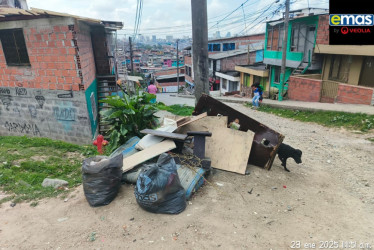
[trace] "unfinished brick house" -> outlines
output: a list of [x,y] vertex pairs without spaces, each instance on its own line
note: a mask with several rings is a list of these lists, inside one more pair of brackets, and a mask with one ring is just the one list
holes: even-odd
[[[21,9],[20,8],[0,8],[0,135],[25,135],[45,137],[83,144],[91,142],[98,132],[98,117],[99,109],[98,100],[103,89],[109,91],[111,83],[114,87],[116,78],[113,74],[115,65],[113,42],[115,38],[116,30],[122,28],[122,22],[111,22],[76,16],[39,9]],[[15,7],[9,3],[13,0],[7,0],[8,7]]]

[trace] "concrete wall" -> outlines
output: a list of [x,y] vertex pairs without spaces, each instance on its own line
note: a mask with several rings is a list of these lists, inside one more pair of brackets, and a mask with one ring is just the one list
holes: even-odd
[[87,144],[91,143],[92,134],[91,133],[90,121],[87,110],[87,104],[83,92],[58,90],[41,89],[17,87],[13,88],[9,87],[0,87],[0,99],[1,103],[0,108],[0,135],[17,135],[21,136],[26,135],[37,137],[46,137],[81,144]]

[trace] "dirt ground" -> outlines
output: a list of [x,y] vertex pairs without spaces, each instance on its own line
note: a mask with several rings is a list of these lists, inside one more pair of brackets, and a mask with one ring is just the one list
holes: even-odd
[[216,170],[209,180],[212,185],[206,185],[195,194],[184,212],[178,215],[162,215],[145,212],[136,204],[132,185],[123,185],[118,196],[110,205],[97,208],[90,207],[84,197],[82,186],[78,187],[65,201],[59,198],[42,200],[36,208],[24,203],[12,207],[7,202],[0,207],[0,249],[208,249],[276,249],[305,248],[320,249],[326,248],[345,249],[369,249],[374,247],[374,143],[365,139],[374,136],[374,134],[362,134],[289,120],[246,108],[239,104],[229,104],[232,106],[285,135],[285,142],[303,151],[303,163],[298,165],[290,159],[288,163],[290,173],[284,171],[277,158],[270,172],[254,166],[249,166],[250,175],[242,175]]

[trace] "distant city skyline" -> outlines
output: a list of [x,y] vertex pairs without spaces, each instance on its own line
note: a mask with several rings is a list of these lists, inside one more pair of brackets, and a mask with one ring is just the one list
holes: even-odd
[[[207,0],[209,37],[211,37],[219,31],[222,36],[226,36],[228,32],[232,36],[259,33],[264,31],[264,25],[260,23],[267,20],[267,18],[275,17],[281,13],[273,13],[277,10],[281,11],[285,10],[280,8],[280,4],[284,4],[285,0],[281,0],[277,2],[274,0],[255,0],[251,1],[239,0]],[[166,36],[173,36],[173,38],[181,38],[185,36],[191,37],[191,2],[188,0],[153,0],[151,1],[143,1],[143,8],[142,17],[138,33],[151,38],[154,35],[158,38],[166,39]],[[135,0],[109,0],[105,1],[93,0],[65,1],[67,0],[28,0],[28,6],[31,7],[44,9],[105,20],[120,21],[124,22],[124,29],[118,32],[118,36],[130,36],[134,34],[134,29],[137,1]],[[319,8],[328,8],[329,0],[324,0],[320,1],[316,0],[291,0],[291,10],[310,7]]]

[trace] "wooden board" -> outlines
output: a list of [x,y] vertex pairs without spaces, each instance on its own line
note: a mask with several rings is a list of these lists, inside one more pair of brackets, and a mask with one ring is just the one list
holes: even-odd
[[206,116],[194,121],[190,123],[178,128],[177,132],[182,134],[186,134],[188,130],[189,131],[206,131],[213,132],[211,131],[213,128],[220,127],[227,127],[228,120],[228,116]]
[[144,129],[139,132],[145,134],[150,134],[156,136],[170,139],[175,140],[180,140],[184,141],[188,136],[187,134],[183,134],[173,133],[162,131],[150,129]]
[[181,123],[177,126],[180,127],[181,127],[194,122],[199,120],[205,117],[207,117],[207,113],[206,112],[199,115],[195,116],[194,116],[189,119],[188,119],[184,122],[179,122]]
[[177,129],[179,133],[185,133],[188,131],[208,131],[212,133],[212,137],[206,137],[206,157],[211,158],[212,163],[212,167],[241,174],[245,174],[254,136],[254,132],[250,131],[245,132],[227,128],[228,118],[227,116],[215,117],[217,116],[208,116]]
[[255,132],[249,131],[245,132],[228,128],[217,127],[212,130],[212,137],[207,137],[206,146],[206,157],[211,158],[212,163],[212,167],[219,169],[238,173],[245,174],[251,149],[254,136]]
[[176,148],[176,146],[174,142],[170,140],[166,140],[161,142],[143,150],[136,153],[128,157],[123,159],[123,172],[126,172],[130,170],[136,166],[165,152],[167,152],[171,150]]

